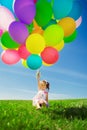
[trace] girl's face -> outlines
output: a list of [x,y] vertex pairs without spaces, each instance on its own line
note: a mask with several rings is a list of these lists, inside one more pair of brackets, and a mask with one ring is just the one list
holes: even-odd
[[45,90],[46,88],[46,83],[42,81],[40,81],[39,86],[40,89]]

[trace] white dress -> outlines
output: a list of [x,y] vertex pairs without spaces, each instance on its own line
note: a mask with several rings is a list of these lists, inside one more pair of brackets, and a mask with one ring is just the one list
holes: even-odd
[[46,96],[47,92],[43,90],[39,90],[37,94],[34,96],[33,101],[33,106],[36,106],[38,102],[42,102],[47,103],[46,98]]

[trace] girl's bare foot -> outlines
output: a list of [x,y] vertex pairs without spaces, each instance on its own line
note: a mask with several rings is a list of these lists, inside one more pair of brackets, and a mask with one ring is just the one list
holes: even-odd
[[41,109],[40,105],[38,104],[37,103],[37,108],[35,109]]

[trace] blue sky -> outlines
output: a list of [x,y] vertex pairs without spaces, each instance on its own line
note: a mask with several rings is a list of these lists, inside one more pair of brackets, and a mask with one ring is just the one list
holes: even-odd
[[[54,65],[50,67],[46,67],[42,66],[40,70],[41,70],[41,79],[46,79],[49,83],[50,81],[50,86],[49,99],[57,99],[76,98],[87,98],[87,1],[85,0],[80,0],[82,7],[82,16],[83,20],[81,26],[77,29],[78,33],[78,35],[75,41],[70,44],[66,44],[64,48],[60,53],[60,58],[58,62]],[[3,63],[2,62],[0,58],[0,99],[32,99],[35,94],[36,94],[37,90],[36,71],[24,68],[21,64],[21,62],[13,66],[9,66]],[[0,46],[0,48],[0,54],[2,51]]]

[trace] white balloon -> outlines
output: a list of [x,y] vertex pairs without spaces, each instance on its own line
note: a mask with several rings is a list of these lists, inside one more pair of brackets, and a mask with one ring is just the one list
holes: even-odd
[[15,19],[13,15],[6,7],[2,6],[0,6],[0,29],[2,29],[4,31],[8,31],[9,26],[14,20],[15,22]]
[[82,22],[82,17],[80,16],[76,21],[76,28],[78,28]]

